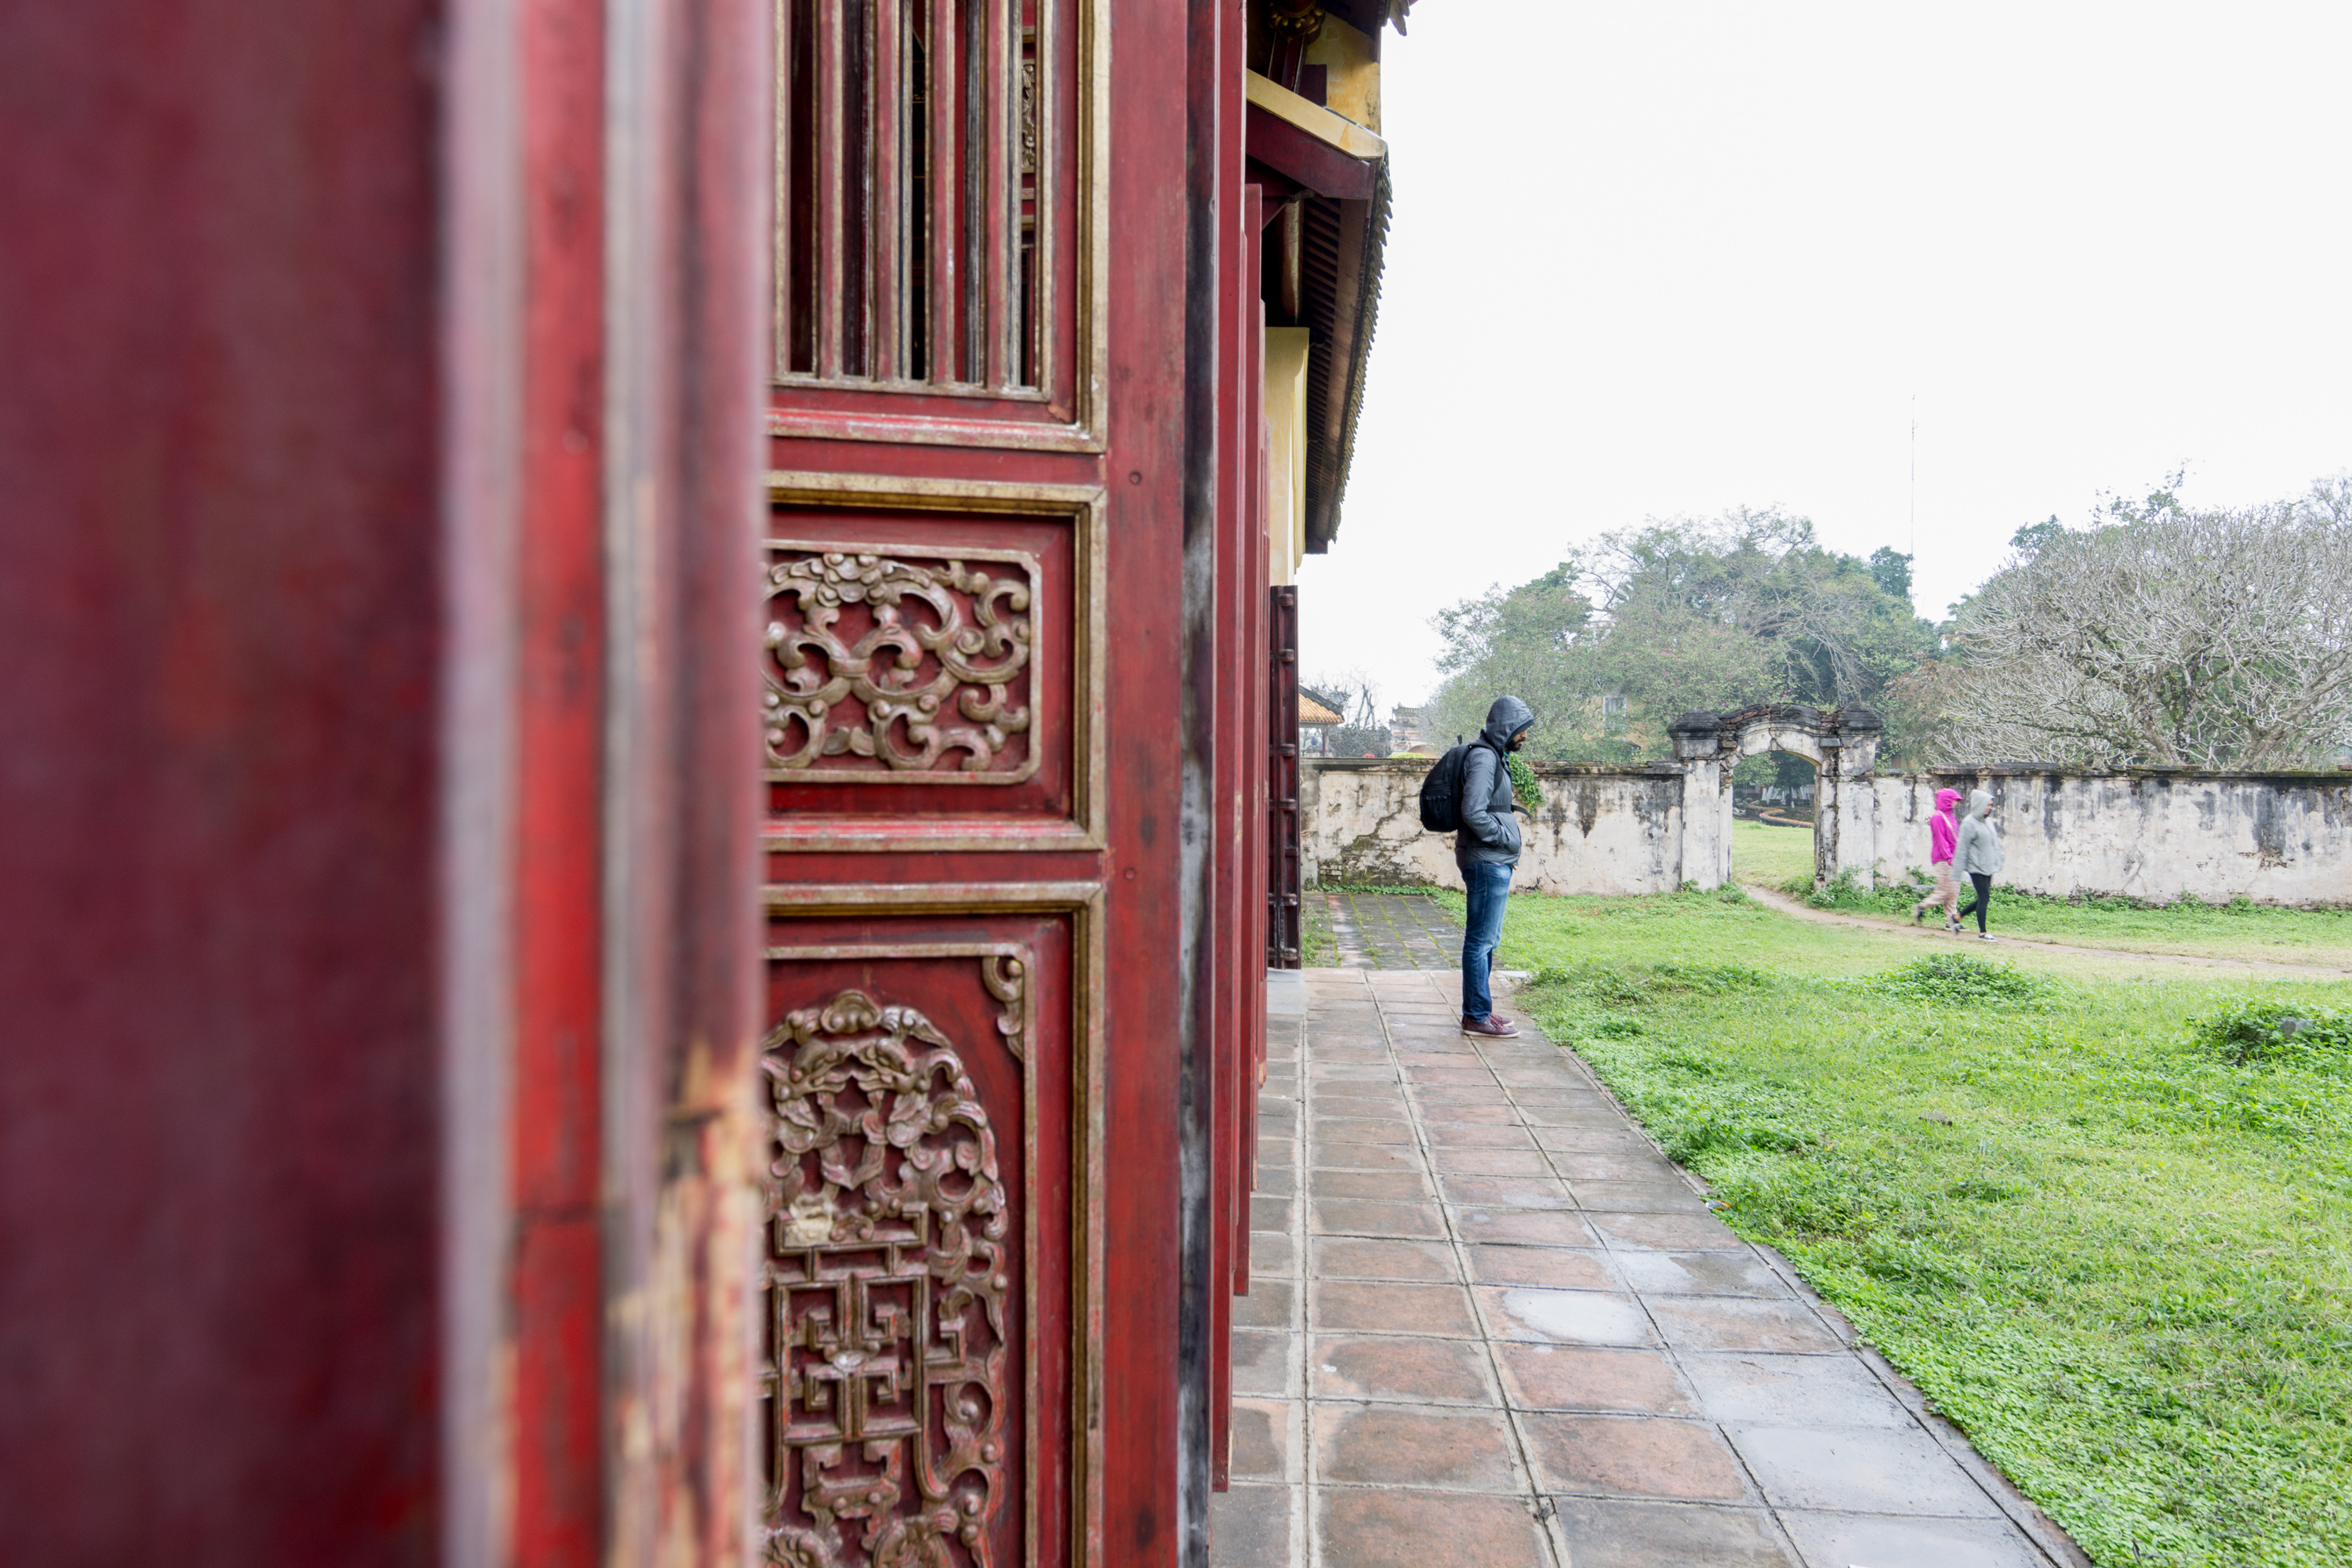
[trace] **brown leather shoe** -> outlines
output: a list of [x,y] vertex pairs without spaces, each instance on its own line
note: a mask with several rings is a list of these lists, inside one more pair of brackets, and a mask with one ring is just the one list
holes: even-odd
[[1514,1024],[1495,1015],[1490,1014],[1481,1019],[1465,1016],[1462,1020],[1461,1032],[1465,1037],[1478,1037],[1509,1038],[1517,1037],[1519,1032]]

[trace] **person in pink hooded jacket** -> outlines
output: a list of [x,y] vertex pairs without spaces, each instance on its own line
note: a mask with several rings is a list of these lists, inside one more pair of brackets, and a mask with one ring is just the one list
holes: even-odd
[[1959,889],[1953,865],[1958,828],[1955,812],[1960,792],[1949,787],[1937,791],[1931,824],[1931,867],[1937,879],[1933,890],[1915,906],[1915,923],[1923,923],[1925,910],[1932,905],[1942,905],[1947,931],[1957,931]]

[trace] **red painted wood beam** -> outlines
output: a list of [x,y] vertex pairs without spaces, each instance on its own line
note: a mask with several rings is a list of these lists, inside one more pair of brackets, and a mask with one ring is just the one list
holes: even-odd
[[1314,193],[1332,199],[1366,200],[1373,194],[1377,164],[1352,157],[1254,103],[1246,110],[1246,143],[1248,159]]

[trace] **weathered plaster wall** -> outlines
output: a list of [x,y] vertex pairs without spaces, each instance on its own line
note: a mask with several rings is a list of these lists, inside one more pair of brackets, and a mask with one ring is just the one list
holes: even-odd
[[2256,775],[2167,773],[2065,774],[2030,769],[1993,768],[1876,776],[1853,793],[1874,803],[1875,852],[1871,868],[1878,877],[1900,877],[1912,866],[1926,866],[1933,795],[1940,787],[1991,789],[2007,858],[2000,880],[2028,891],[2057,896],[2124,896],[2165,902],[2189,893],[2210,902],[2242,898],[2275,904],[2352,904],[2352,776],[2321,773]]
[[[1900,879],[1927,863],[1933,795],[1939,786],[1993,789],[2007,854],[2002,882],[2048,895],[2125,895],[2160,902],[2182,896],[2284,904],[2352,904],[2352,775],[2063,774],[2020,767],[1846,777],[1837,795],[1824,871],[1852,870],[1865,882]],[[1534,822],[1522,821],[1524,851],[1512,885],[1546,893],[1633,894],[1718,885],[1730,876],[1728,773],[1713,757],[1633,770],[1536,763],[1544,805]],[[1417,799],[1429,763],[1308,760],[1301,767],[1303,874],[1310,884],[1461,886],[1449,836],[1422,831]]]
[[[1671,764],[1639,770],[1614,770],[1538,763],[1535,769],[1544,801],[1534,822],[1521,818],[1523,849],[1512,887],[1550,893],[1642,893],[1673,889],[1682,881],[1684,774]],[[1311,884],[1462,886],[1453,858],[1453,836],[1424,832],[1419,822],[1418,796],[1429,763],[1354,763],[1302,761],[1302,851],[1305,877]]]

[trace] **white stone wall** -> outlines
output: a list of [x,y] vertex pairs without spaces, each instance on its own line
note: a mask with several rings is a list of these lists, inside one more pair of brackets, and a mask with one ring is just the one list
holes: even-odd
[[1875,817],[1874,873],[1894,878],[1928,861],[1928,824],[1935,791],[1948,786],[1963,791],[1984,786],[1994,794],[2006,861],[2000,880],[2028,891],[2053,896],[2123,896],[2166,902],[2189,893],[2209,902],[2245,897],[2256,902],[2294,905],[2352,903],[2352,777],[2323,774],[2219,775],[2132,773],[2073,775],[2021,769],[1987,769],[1979,773],[1882,775],[1867,781]]
[[[2121,895],[2164,902],[2188,893],[2212,902],[2241,897],[2275,905],[2352,904],[2352,774],[2247,775],[2063,774],[2028,769],[1997,768],[1923,774],[1875,774],[1839,781],[1831,870],[1850,868],[1866,882],[1901,879],[1927,865],[1933,793],[1941,786],[1992,788],[2007,853],[2002,882],[2049,896]],[[1712,758],[1632,770],[1536,763],[1545,804],[1533,823],[1522,819],[1524,850],[1512,886],[1548,893],[1634,894],[1717,885],[1729,875],[1727,770]],[[1461,886],[1449,836],[1422,831],[1417,799],[1428,762],[1305,761],[1301,760],[1302,867],[1308,884]]]
[[[1672,765],[1625,772],[1537,763],[1543,805],[1534,822],[1521,817],[1523,852],[1513,878],[1513,889],[1555,893],[1632,894],[1671,890],[1683,880],[1683,775]],[[1453,857],[1453,836],[1424,832],[1419,822],[1418,799],[1428,762],[1361,763],[1301,761],[1303,876],[1311,884],[1463,886]]]

